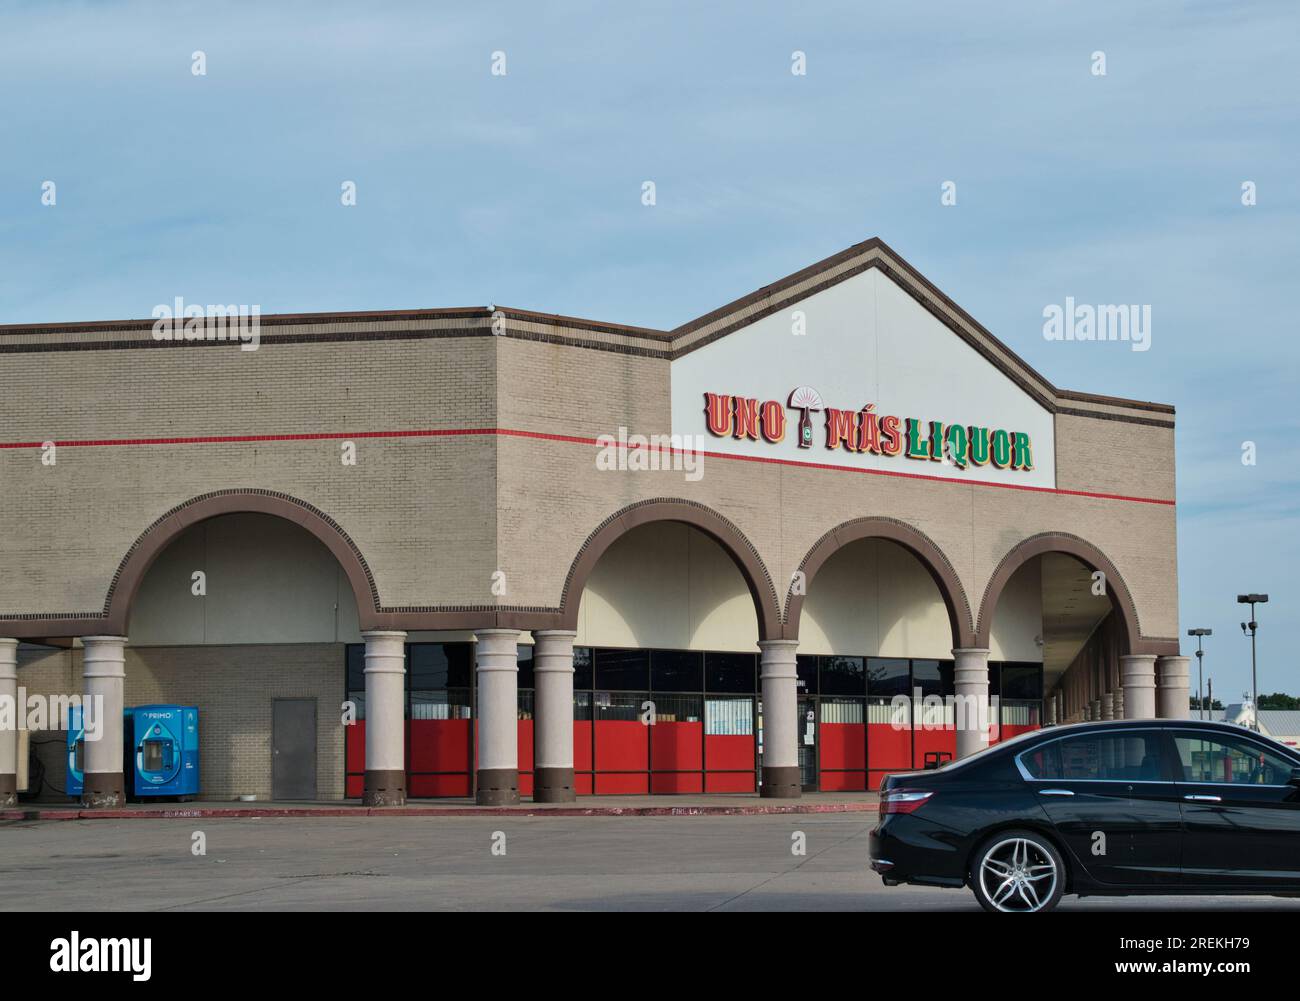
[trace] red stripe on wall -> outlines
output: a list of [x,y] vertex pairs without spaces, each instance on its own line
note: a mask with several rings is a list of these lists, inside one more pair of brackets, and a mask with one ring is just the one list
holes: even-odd
[[[440,437],[488,435],[606,447],[610,443],[626,449],[627,444],[616,441],[602,442],[595,438],[503,428],[461,428],[457,429],[426,429],[345,433],[318,433],[68,440],[53,443],[62,448],[141,446],[184,444],[251,443],[294,441]],[[698,453],[707,458],[817,469],[843,473],[906,478],[961,486],[965,485],[1158,505],[1175,506],[1175,500],[1016,484],[970,480],[891,470],[849,467],[825,463],[771,457],[736,455],[707,451]],[[44,441],[0,443],[0,449],[42,448]],[[685,450],[668,447],[645,445],[645,450],[665,454],[685,454]]]

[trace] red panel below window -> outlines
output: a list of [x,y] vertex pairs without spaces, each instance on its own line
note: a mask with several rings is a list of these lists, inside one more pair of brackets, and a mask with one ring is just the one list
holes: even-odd
[[[591,771],[593,766],[592,759],[592,721],[576,720],[574,724],[574,766],[576,771]],[[586,791],[590,794],[590,788]]]
[[532,772],[534,767],[534,719],[519,719],[518,726],[517,766],[519,772]]
[[455,720],[413,720],[409,722],[410,733],[408,763],[408,772],[463,772],[468,775],[470,768],[469,745],[469,720],[459,719]]
[[705,776],[705,791],[709,793],[752,793],[756,791],[756,781],[755,774],[751,771],[747,772],[730,773],[708,772]]
[[595,795],[643,795],[648,793],[648,776],[644,774],[633,774],[627,775],[604,773],[597,773],[595,777]]
[[651,776],[652,790],[655,794],[700,793],[704,791],[702,772],[669,773],[657,772]]
[[752,773],[755,767],[755,742],[753,736],[721,735],[710,735],[705,738],[706,742],[706,762],[709,770],[747,770]]
[[820,774],[819,789],[823,792],[854,791],[864,791],[866,787],[867,772],[863,771],[854,771],[836,772],[823,770]]
[[651,729],[651,760],[654,771],[697,771],[703,768],[703,723],[677,722],[658,722]]
[[591,774],[587,773],[576,773],[574,779],[575,795],[592,795],[593,789],[593,778]]
[[889,723],[869,723],[868,728],[868,764],[872,771],[883,770],[910,770],[912,766],[912,728],[896,729]]
[[466,774],[455,774],[451,775],[408,775],[408,796],[415,798],[463,797],[470,796],[470,776]]
[[595,722],[595,768],[598,772],[648,770],[649,764],[647,726],[636,720],[605,720]]
[[345,770],[350,773],[363,773],[365,769],[365,720],[360,720],[349,726],[345,727]]
[[855,723],[822,723],[819,733],[820,744],[818,748],[822,770],[839,770],[843,769],[862,770],[866,769],[866,741],[865,724]]
[[346,776],[345,793],[345,798],[361,798],[364,793],[364,774]]

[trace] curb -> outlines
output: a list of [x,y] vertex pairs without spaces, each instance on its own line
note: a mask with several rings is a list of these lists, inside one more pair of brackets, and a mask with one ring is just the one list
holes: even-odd
[[273,819],[387,817],[463,817],[486,816],[568,817],[657,817],[877,813],[879,808],[874,802],[768,806],[558,807],[539,807],[528,805],[505,807],[344,807],[306,808],[284,807],[195,808],[95,809],[62,808],[46,809],[0,809],[0,821],[134,820],[139,819]]

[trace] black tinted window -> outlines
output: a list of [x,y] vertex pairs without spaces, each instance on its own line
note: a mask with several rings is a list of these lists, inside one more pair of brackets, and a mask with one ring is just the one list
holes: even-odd
[[1092,733],[1051,742],[1020,755],[1020,761],[1032,778],[1045,780],[1142,781],[1159,781],[1165,778],[1161,737],[1158,731],[1123,731],[1114,733]]
[[[574,689],[593,689],[593,650],[589,647],[575,647],[573,652],[574,674]],[[576,718],[591,718],[589,717],[574,717]]]
[[595,652],[595,665],[596,687],[605,690],[646,691],[649,686],[649,651],[599,648]]
[[697,692],[703,689],[703,656],[700,652],[688,651],[655,650],[651,652],[651,690],[662,692]]
[[467,643],[419,643],[408,646],[409,687],[414,690],[441,690],[449,688],[472,688],[471,669],[472,645]]
[[910,696],[910,668],[909,661],[905,659],[877,658],[867,658],[867,676],[868,694],[889,697],[896,695]]
[[1042,686],[1041,682],[1042,670],[1040,665],[1003,664],[1000,673],[1000,695],[1003,700],[1039,700],[1042,696]]
[[705,658],[706,682],[707,691],[715,692],[753,693],[757,691],[757,656],[750,654],[726,653],[706,653]]
[[1295,764],[1282,753],[1269,750],[1247,738],[1230,735],[1186,733],[1175,733],[1174,738],[1180,761],[1182,781],[1192,782],[1267,785],[1288,785]]
[[823,695],[850,695],[861,696],[865,694],[864,658],[858,657],[834,656],[821,656],[820,661],[820,690]]

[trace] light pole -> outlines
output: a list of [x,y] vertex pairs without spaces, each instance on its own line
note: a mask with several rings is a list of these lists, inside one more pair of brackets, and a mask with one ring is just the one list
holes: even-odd
[[1198,664],[1198,700],[1199,718],[1203,720],[1205,716],[1205,703],[1203,693],[1203,659],[1202,638],[1213,634],[1211,628],[1196,628],[1188,630],[1188,635],[1196,637],[1198,641],[1198,647],[1196,653]]
[[1251,608],[1251,617],[1249,623],[1241,623],[1243,635],[1249,635],[1252,649],[1252,689],[1253,711],[1253,729],[1259,732],[1258,709],[1258,693],[1256,655],[1256,640],[1257,624],[1255,616],[1255,605],[1269,602],[1268,595],[1257,593],[1238,595],[1237,602],[1241,604],[1249,604]]

